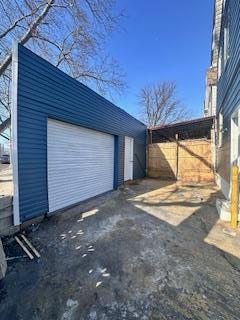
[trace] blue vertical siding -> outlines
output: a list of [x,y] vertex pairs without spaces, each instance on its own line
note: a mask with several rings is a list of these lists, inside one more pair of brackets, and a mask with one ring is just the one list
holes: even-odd
[[224,41],[224,22],[228,10],[229,16],[229,57],[225,66],[221,73],[217,88],[217,115],[218,117],[220,110],[223,116],[223,128],[225,129],[223,135],[223,145],[217,149],[217,171],[224,180],[228,183],[230,183],[231,167],[230,156],[231,140],[231,116],[236,109],[240,107],[240,0],[226,0],[225,6],[223,9],[223,16],[220,37],[220,46],[223,51]]
[[58,120],[115,135],[115,161],[114,184],[115,189],[123,183],[124,175],[124,137],[127,136],[134,138],[134,179],[145,177],[146,161],[146,126],[140,122],[123,110],[117,107],[107,100],[86,86],[70,77],[49,63],[21,45],[18,45],[18,83],[13,84],[18,86],[18,99],[17,103],[18,113],[18,159],[19,181],[19,198],[20,218],[21,222],[48,212],[47,167],[47,120],[50,118]]
[[229,9],[229,57],[225,67],[222,71],[222,73],[218,83],[217,110],[219,112],[222,108],[224,116],[229,117],[232,113],[240,104],[240,43],[240,0],[227,0],[225,6],[223,13],[223,21],[221,29],[220,42],[220,46],[223,47],[224,35],[224,20],[225,12]]

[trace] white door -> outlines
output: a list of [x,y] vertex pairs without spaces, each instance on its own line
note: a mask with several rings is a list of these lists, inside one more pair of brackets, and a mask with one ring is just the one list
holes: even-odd
[[48,190],[49,212],[51,212],[71,205],[113,189],[114,165],[114,136],[63,122],[52,120],[48,120],[48,142],[47,146],[48,156]]
[[124,165],[124,181],[131,180],[133,179],[133,152],[134,142],[133,138],[127,137],[125,137],[125,148]]

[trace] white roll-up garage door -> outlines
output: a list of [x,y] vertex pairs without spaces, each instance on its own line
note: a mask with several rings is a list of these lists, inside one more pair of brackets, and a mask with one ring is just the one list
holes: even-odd
[[62,122],[48,119],[48,190],[49,212],[51,212],[71,205],[113,189],[114,165],[114,136],[111,135]]

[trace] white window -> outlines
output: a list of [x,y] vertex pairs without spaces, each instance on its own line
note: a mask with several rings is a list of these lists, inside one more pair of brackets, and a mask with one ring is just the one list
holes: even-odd
[[223,71],[227,63],[229,56],[229,33],[230,21],[230,17],[229,8],[227,7],[226,6],[225,11],[223,18],[223,24],[224,28],[223,33],[223,40],[222,57],[222,69]]
[[221,32],[221,36],[219,52],[218,61],[218,80],[221,76],[221,75],[225,68],[228,60],[229,58],[229,48],[230,40],[229,36],[230,22],[230,12],[228,7],[229,6],[225,7],[222,23],[223,23],[223,28]]
[[218,65],[218,79],[220,79],[222,71],[222,48],[221,46],[219,50]]
[[227,61],[229,57],[229,18],[227,14],[226,20],[224,26],[224,51],[223,60],[224,68],[225,68]]

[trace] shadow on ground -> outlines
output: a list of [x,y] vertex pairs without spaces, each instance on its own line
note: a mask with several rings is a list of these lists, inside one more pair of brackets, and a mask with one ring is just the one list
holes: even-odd
[[[240,309],[240,267],[238,253],[239,237],[232,239],[223,234],[220,241],[218,237],[222,227],[217,218],[215,207],[215,199],[221,195],[214,185],[182,185],[171,182],[160,182],[159,180],[148,179],[130,185],[90,211],[72,216],[60,215],[51,217],[40,224],[38,229],[34,231],[29,228],[28,237],[41,252],[41,260],[31,261],[25,258],[10,262],[7,276],[1,283],[0,295],[1,299],[0,309],[1,319],[82,319],[86,320],[119,319],[239,319]],[[22,255],[21,251],[14,242],[9,239],[4,243],[8,255]],[[218,249],[223,245],[225,249]]]

